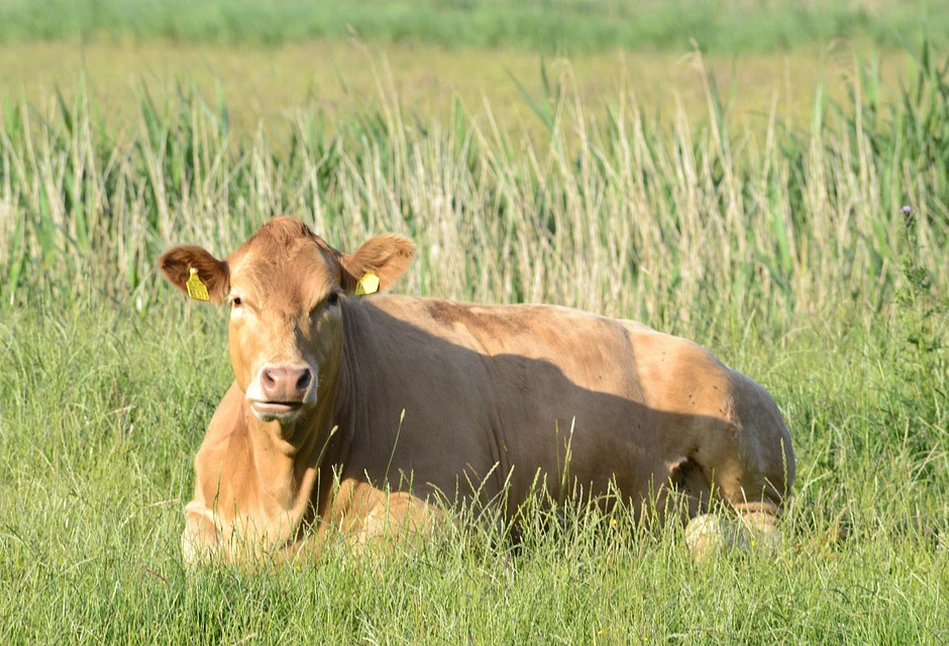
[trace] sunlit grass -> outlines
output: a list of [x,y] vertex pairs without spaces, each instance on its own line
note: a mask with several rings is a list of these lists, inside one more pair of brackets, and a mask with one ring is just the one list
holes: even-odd
[[[622,511],[614,527],[597,514],[531,515],[519,547],[490,527],[452,526],[417,550],[367,558],[332,544],[317,562],[251,572],[210,567],[188,576],[178,554],[183,505],[190,495],[192,458],[214,406],[230,380],[221,312],[183,308],[177,300],[146,315],[80,304],[6,313],[0,327],[0,357],[15,369],[0,372],[0,465],[5,475],[0,484],[0,634],[7,643],[44,641],[149,643],[173,641],[235,643],[247,638],[259,642],[531,643],[562,640],[571,643],[744,642],[943,643],[949,631],[946,614],[949,463],[944,434],[949,418],[935,398],[947,381],[945,357],[929,355],[905,371],[906,343],[872,324],[842,331],[817,321],[782,335],[723,320],[718,333],[732,341],[701,340],[772,388],[792,427],[800,465],[796,496],[784,520],[785,542],[776,551],[753,549],[693,565],[675,525],[655,535],[639,535]],[[894,376],[884,390],[878,380],[881,369]],[[905,397],[915,381],[920,398]]]

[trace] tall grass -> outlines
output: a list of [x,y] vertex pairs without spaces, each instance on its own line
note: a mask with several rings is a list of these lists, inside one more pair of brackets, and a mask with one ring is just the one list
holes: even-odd
[[892,292],[906,281],[905,258],[913,258],[913,284],[944,300],[949,279],[949,145],[949,81],[926,47],[899,102],[884,104],[872,66],[857,60],[850,106],[829,105],[817,87],[812,127],[806,132],[787,131],[773,110],[765,137],[731,137],[714,79],[706,75],[709,118],[691,124],[680,111],[667,123],[648,122],[633,94],[623,94],[605,115],[588,114],[579,98],[546,83],[550,96],[529,99],[548,127],[546,141],[517,140],[501,133],[492,119],[471,119],[457,108],[448,125],[426,127],[407,116],[382,82],[382,111],[357,115],[330,133],[317,113],[300,113],[288,140],[274,141],[261,130],[249,141],[230,137],[225,103],[209,106],[198,94],[182,89],[176,102],[157,107],[143,91],[140,120],[132,130],[115,134],[80,94],[73,106],[59,98],[45,112],[25,104],[7,107],[0,138],[0,297],[7,304],[93,294],[146,307],[163,294],[153,261],[172,242],[193,241],[225,255],[272,214],[291,213],[303,218],[332,243],[345,249],[384,229],[407,234],[420,246],[405,290],[482,301],[548,301],[638,318],[666,327],[723,314],[788,322],[800,316],[853,306],[881,312],[893,304]]

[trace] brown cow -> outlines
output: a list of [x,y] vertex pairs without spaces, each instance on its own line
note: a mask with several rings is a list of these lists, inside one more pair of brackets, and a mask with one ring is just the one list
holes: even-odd
[[223,261],[198,247],[175,247],[164,254],[159,263],[168,280],[183,290],[195,272],[208,293],[196,296],[230,304],[229,347],[235,380],[214,415],[196,459],[195,497],[185,508],[184,556],[188,561],[216,554],[229,558],[317,551],[329,528],[343,528],[358,541],[428,523],[444,499],[478,503],[504,498],[508,517],[542,484],[551,498],[598,496],[613,486],[641,515],[655,503],[661,513],[669,490],[681,492],[687,518],[706,511],[711,499],[725,500],[755,527],[768,530],[793,482],[795,465],[789,433],[770,394],[750,379],[726,367],[700,346],[635,323],[549,305],[485,306],[393,295],[356,295],[389,287],[408,267],[414,245],[393,235],[376,236],[351,255],[338,252],[297,220],[276,217]]

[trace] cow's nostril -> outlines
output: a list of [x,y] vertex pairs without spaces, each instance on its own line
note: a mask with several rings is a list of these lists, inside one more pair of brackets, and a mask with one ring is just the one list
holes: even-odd
[[301,368],[277,365],[271,365],[262,370],[260,376],[260,382],[262,390],[266,398],[272,401],[296,401],[302,399],[311,384],[313,377],[312,370],[307,367]]
[[301,392],[306,391],[310,384],[312,376],[310,369],[303,369],[301,373],[297,380],[296,385],[297,390]]

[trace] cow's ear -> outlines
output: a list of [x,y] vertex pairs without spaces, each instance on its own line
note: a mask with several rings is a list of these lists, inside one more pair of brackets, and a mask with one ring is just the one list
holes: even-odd
[[361,280],[365,286],[366,275],[375,275],[379,282],[369,281],[369,292],[387,289],[402,275],[409,265],[414,254],[414,246],[411,241],[401,236],[387,234],[372,238],[366,242],[354,253],[345,255],[341,259],[343,271],[343,290],[350,291],[356,290]]
[[229,290],[229,270],[226,262],[218,260],[200,246],[178,246],[167,251],[159,258],[159,265],[167,280],[181,290],[197,300],[210,301],[217,304],[223,301]]

